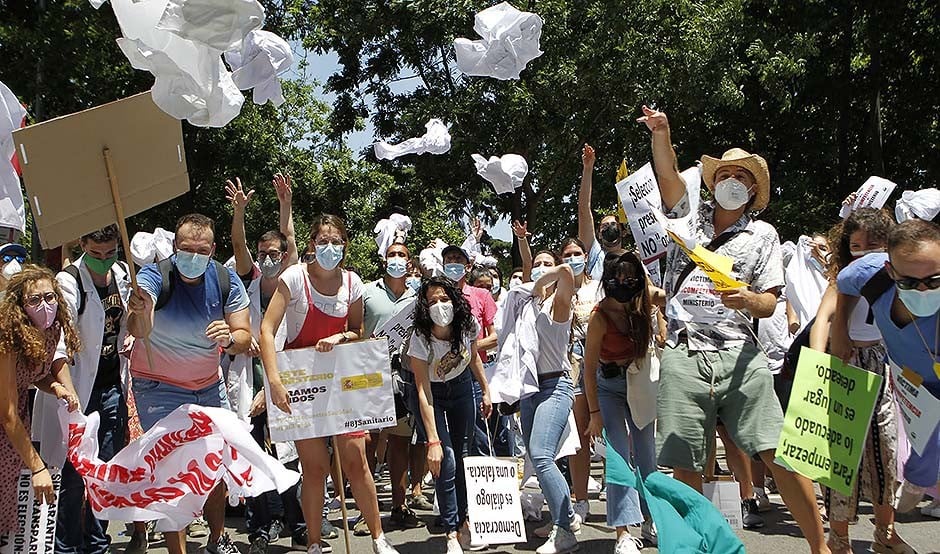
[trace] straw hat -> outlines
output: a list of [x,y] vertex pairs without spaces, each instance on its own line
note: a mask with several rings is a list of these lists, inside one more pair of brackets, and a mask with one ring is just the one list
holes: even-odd
[[720,159],[705,155],[700,159],[703,165],[702,176],[710,191],[714,191],[714,177],[720,168],[728,166],[738,166],[747,170],[756,178],[756,198],[751,209],[757,211],[764,209],[769,203],[770,180],[769,171],[766,161],[760,156],[748,152],[739,148],[732,148],[724,153]]

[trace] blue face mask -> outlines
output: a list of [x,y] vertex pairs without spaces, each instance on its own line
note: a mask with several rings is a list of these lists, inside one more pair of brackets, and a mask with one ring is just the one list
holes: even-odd
[[584,256],[571,256],[564,259],[563,261],[569,265],[576,276],[582,274],[585,268],[586,262]]
[[537,281],[545,272],[548,269],[544,266],[537,266],[532,268],[530,275],[533,282]]
[[324,245],[316,245],[316,261],[322,268],[328,271],[335,269],[343,259],[344,246],[331,244],[326,244]]
[[417,292],[421,285],[421,279],[418,277],[412,277],[414,276],[406,278],[406,285],[414,291]]
[[921,318],[930,317],[936,314],[940,309],[940,289],[932,289],[923,291],[915,289],[908,290],[898,289],[898,293],[899,297],[902,302],[914,316]]
[[465,276],[466,272],[466,268],[464,264],[454,263],[449,263],[444,265],[444,272],[445,276],[456,282],[461,280]]
[[386,266],[387,274],[393,278],[399,278],[405,275],[407,268],[407,263],[404,258],[398,257],[387,259]]
[[189,279],[196,279],[202,276],[206,271],[210,258],[208,255],[186,252],[187,251],[177,251],[176,258],[176,266],[181,275]]

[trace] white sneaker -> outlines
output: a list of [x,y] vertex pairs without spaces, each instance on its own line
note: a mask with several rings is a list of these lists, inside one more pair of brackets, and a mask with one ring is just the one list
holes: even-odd
[[641,534],[642,540],[648,543],[652,546],[658,546],[658,533],[655,525],[652,520],[647,520],[642,523],[641,528]]
[[458,540],[462,550],[471,551],[479,551],[488,548],[488,545],[482,544],[474,544],[472,541],[472,536],[468,528],[462,527],[458,532]]
[[940,518],[940,499],[935,499],[932,503],[925,506],[920,509],[922,515],[931,517],[936,518]]
[[554,526],[546,542],[536,549],[536,554],[564,554],[577,551],[579,547],[577,540],[573,533],[558,526]]
[[457,536],[447,538],[447,547],[446,554],[464,554],[459,540]]
[[320,546],[320,545],[315,543],[315,544],[310,545],[307,549],[307,554],[322,554],[322,550]]
[[896,493],[896,513],[905,513],[914,509],[919,504],[927,490],[926,488],[917,486],[909,482],[905,481]]
[[575,513],[581,518],[581,521],[585,521],[588,517],[590,513],[590,505],[588,500],[581,500],[573,503],[573,509]]
[[383,532],[379,537],[373,540],[373,554],[399,554],[397,550],[389,543]]
[[757,501],[758,511],[763,512],[770,510],[772,506],[766,491],[758,489],[754,493],[754,499]]
[[588,485],[587,489],[589,494],[598,494],[602,488],[602,484],[598,481],[592,477],[589,477],[588,481]]
[[614,550],[614,554],[638,554],[640,551],[637,542],[639,540],[641,548],[642,544],[642,540],[632,537],[629,532],[625,532],[617,541]]
[[[533,533],[536,537],[542,538],[546,538],[550,536],[553,528],[555,526],[553,520],[549,520],[545,525],[534,530]],[[570,530],[575,535],[580,534],[583,520],[576,511],[575,514],[570,524]]]

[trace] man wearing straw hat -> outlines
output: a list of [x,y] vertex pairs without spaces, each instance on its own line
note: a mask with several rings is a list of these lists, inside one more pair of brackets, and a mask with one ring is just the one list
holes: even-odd
[[771,316],[784,281],[780,244],[776,230],[768,223],[752,219],[752,213],[764,209],[769,202],[770,178],[765,159],[738,148],[729,149],[720,159],[702,156],[702,177],[715,199],[700,203],[697,213],[691,214],[687,188],[678,171],[666,114],[644,106],[641,121],[651,130],[653,158],[666,216],[672,220],[689,216],[687,234],[704,247],[733,259],[733,277],[748,286],[720,293],[708,277],[694,265],[676,244],[669,247],[664,278],[669,337],[662,358],[658,402],[657,447],[660,465],[674,467],[674,476],[701,492],[704,465],[718,418],[722,421],[734,443],[749,456],[759,456],[772,471],[779,490],[814,553],[829,553],[816,503],[812,481],[774,464],[775,450],[783,423],[783,413],[774,393],[772,376],[752,330],[753,319]]

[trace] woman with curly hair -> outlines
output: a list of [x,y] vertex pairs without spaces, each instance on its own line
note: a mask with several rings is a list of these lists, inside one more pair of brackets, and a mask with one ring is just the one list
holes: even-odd
[[427,458],[431,472],[436,478],[436,495],[447,537],[447,554],[459,554],[470,545],[467,517],[468,504],[463,459],[467,454],[473,431],[475,411],[472,383],[475,377],[482,389],[481,416],[488,419],[492,410],[488,384],[476,343],[479,327],[462,292],[449,278],[433,277],[422,282],[416,303],[413,331],[407,353],[414,376],[420,414],[419,425],[423,425],[427,438]]
[[[31,470],[34,492],[41,501],[51,504],[55,501],[51,477],[45,463],[32,445],[29,428],[30,424],[27,389],[32,385],[67,402],[71,412],[78,408],[78,399],[65,362],[82,347],[68,310],[58,308],[65,303],[53,273],[47,269],[28,264],[8,282],[6,293],[0,301],[0,411],[5,434],[0,440],[0,528],[0,535],[18,531],[17,504],[17,482],[23,466]],[[66,353],[55,352],[63,333]]]

